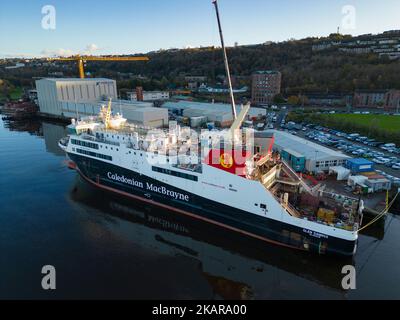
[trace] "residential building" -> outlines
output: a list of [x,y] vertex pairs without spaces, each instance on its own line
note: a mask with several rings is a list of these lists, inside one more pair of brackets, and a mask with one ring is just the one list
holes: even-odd
[[393,89],[391,90],[359,90],[355,91],[353,105],[354,103],[354,107],[365,108],[377,108],[392,109],[396,110],[400,105],[400,90]]
[[263,105],[272,103],[275,96],[281,92],[281,86],[282,76],[279,71],[256,71],[252,76],[252,103],[259,105]]
[[310,92],[308,93],[304,93],[303,96],[307,97],[308,104],[318,106],[345,106],[350,102],[352,101],[353,97],[354,96],[350,93],[332,92],[327,93],[325,92]]

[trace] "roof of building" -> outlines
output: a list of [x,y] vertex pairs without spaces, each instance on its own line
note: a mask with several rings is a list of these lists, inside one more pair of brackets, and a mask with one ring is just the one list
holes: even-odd
[[327,159],[335,158],[342,159],[350,159],[350,157],[342,153],[328,148],[302,138],[291,134],[286,132],[275,130],[268,130],[269,132],[273,132],[275,136],[275,144],[279,146],[284,149],[288,148],[293,150],[303,155],[308,159],[319,161]]
[[105,78],[83,78],[85,79],[77,78],[44,78],[37,81],[43,80],[55,82],[84,82],[82,81],[88,82],[92,82],[97,81],[95,82],[102,81],[108,81],[106,82],[112,81],[116,81],[111,79]]
[[385,183],[389,183],[391,182],[387,179],[385,178],[380,178],[378,179],[368,179],[366,182],[366,183],[371,184],[378,184]]
[[274,137],[274,133],[273,132],[263,131],[255,131],[254,133],[254,137],[257,138],[268,138],[272,139]]
[[289,148],[285,148],[284,151],[297,158],[304,158],[304,155],[296,151]]
[[[174,101],[168,101],[170,102],[165,102],[162,106],[169,109],[194,109],[207,110],[219,113],[223,112],[228,113],[232,113],[232,108],[230,104],[218,103],[206,103],[202,102],[184,101],[172,102]],[[257,112],[263,114],[267,113],[265,108],[251,107],[249,113],[254,115]],[[241,110],[241,106],[237,103],[236,108],[238,114]]]
[[353,159],[348,159],[347,161],[353,164],[360,165],[372,165],[375,163],[371,161],[363,158],[351,158]]

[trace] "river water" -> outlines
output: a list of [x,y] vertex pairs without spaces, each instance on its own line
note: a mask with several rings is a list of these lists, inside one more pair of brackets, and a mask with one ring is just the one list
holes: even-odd
[[[400,216],[388,215],[384,227],[373,227],[360,236],[358,254],[352,259],[319,257],[261,243],[213,226],[99,191],[83,182],[74,171],[67,169],[64,155],[57,145],[58,140],[65,135],[64,125],[38,121],[14,122],[0,119],[0,299],[326,299],[400,299]],[[41,286],[42,277],[41,270],[46,264],[56,267],[57,290],[45,292]],[[356,270],[356,290],[342,290],[343,265],[353,265]]]

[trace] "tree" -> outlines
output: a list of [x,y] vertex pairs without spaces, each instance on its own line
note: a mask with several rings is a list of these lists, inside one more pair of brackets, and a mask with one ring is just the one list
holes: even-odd
[[278,94],[274,96],[273,101],[276,105],[277,104],[285,103],[285,100],[283,96],[281,95],[283,94]]
[[298,105],[300,100],[298,96],[290,96],[287,100],[288,104],[293,105]]

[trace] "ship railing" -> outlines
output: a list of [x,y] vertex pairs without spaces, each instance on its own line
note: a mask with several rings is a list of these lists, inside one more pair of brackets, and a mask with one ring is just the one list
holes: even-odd
[[[271,191],[272,195],[289,215],[300,219],[304,218],[308,218],[310,217],[304,214],[289,203],[284,203],[283,199],[279,198],[276,194],[277,189],[273,188]],[[335,228],[341,229],[349,231],[348,227],[352,227],[352,231],[356,231],[358,228],[359,223],[356,221],[352,223],[348,221],[339,221],[342,223],[337,223],[335,224]],[[310,220],[313,222],[320,224],[325,224],[321,221],[315,220]]]

